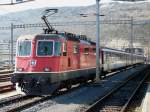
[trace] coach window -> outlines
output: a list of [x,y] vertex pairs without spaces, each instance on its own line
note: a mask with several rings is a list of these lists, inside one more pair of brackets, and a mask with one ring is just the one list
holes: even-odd
[[55,56],[60,56],[61,54],[61,43],[59,42],[55,42],[55,53],[54,51]]
[[63,46],[62,53],[63,51],[63,56],[67,56],[67,45],[65,41],[63,44]]
[[87,54],[88,56],[89,52],[89,48],[84,48],[84,54]]
[[79,52],[79,46],[78,45],[74,45],[73,48],[73,52],[74,54],[78,54]]

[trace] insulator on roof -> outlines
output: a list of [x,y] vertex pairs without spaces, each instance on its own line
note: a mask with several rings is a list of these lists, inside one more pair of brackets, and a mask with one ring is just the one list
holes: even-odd
[[79,39],[82,40],[87,40],[87,39],[86,35],[79,35]]

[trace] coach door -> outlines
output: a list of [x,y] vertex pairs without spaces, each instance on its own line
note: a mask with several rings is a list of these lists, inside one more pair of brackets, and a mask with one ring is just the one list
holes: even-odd
[[62,61],[62,65],[64,70],[71,70],[72,66],[72,62],[71,49],[72,49],[71,46],[71,42],[69,41],[67,41],[63,43],[62,55],[63,57]]
[[73,68],[75,69],[79,69],[80,67],[80,54],[79,43],[78,42],[74,42],[73,45],[73,50],[72,57],[73,61],[72,59]]
[[67,66],[68,70],[72,70],[79,69],[80,62],[79,53],[79,47],[78,42],[74,41],[68,41],[67,46]]

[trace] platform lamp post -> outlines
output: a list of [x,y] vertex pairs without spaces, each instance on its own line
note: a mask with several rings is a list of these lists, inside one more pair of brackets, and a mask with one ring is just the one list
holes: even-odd
[[100,66],[100,49],[99,51],[100,47],[100,15],[99,17],[100,13],[100,8],[99,4],[100,0],[96,0],[96,82],[99,82],[100,78],[100,71],[101,73]]

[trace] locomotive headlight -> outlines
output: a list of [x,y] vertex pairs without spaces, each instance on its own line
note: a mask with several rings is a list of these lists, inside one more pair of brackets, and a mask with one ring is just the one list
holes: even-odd
[[23,68],[17,68],[18,73],[19,72],[22,72],[23,70]]
[[31,63],[30,64],[34,66],[36,65],[36,60],[31,60]]
[[51,70],[48,68],[44,68],[45,73],[46,72],[49,72]]

